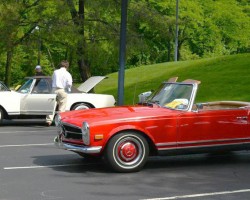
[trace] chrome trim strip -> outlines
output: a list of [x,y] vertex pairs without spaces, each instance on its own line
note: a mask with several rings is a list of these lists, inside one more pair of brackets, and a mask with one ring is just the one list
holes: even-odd
[[246,142],[242,143],[238,143],[222,144],[213,144],[207,145],[191,146],[175,147],[158,148],[157,148],[159,151],[164,150],[171,150],[175,149],[173,150],[184,149],[192,149],[204,147],[212,147],[223,146],[238,145],[250,144],[250,142]]
[[69,123],[62,122],[62,125],[70,126],[71,127],[80,129],[81,132],[81,127],[74,125],[73,125]]
[[82,133],[75,132],[71,131],[66,131],[65,129],[65,133],[74,134],[78,135],[82,135]]
[[157,143],[156,145],[157,147],[164,146],[182,145],[191,144],[207,143],[214,142],[226,142],[233,141],[231,142],[242,140],[250,140],[250,138],[238,138],[234,139],[224,139],[210,140],[206,140],[194,141],[182,142],[178,142],[174,143],[176,142],[161,143]]
[[177,145],[177,142],[170,142],[166,143],[157,143],[156,145],[157,147],[164,146],[170,146]]
[[58,137],[57,136],[54,140],[55,145],[59,148],[70,151],[83,153],[87,154],[100,153],[102,148],[102,146],[91,147],[83,146],[79,146],[71,144],[61,143],[63,142],[58,141]]
[[232,142],[242,140],[250,140],[250,138],[236,138],[232,139],[225,139],[209,140],[204,140],[196,141],[184,142],[180,142],[176,143],[179,145],[192,144],[206,143],[215,142],[230,142],[230,141]]
[[21,110],[20,115],[51,115],[54,113],[51,111],[52,112],[48,111],[44,112],[46,111],[22,111]]
[[100,152],[102,148],[101,146],[94,147],[80,146],[82,147],[68,144],[64,144],[63,142],[64,149],[65,148],[70,151],[77,152],[79,152],[89,154],[96,153],[100,153]]
[[20,115],[20,112],[8,112],[7,110],[8,115]]
[[198,84],[196,83],[191,84],[193,85],[193,89],[191,95],[189,102],[190,100],[190,102],[187,109],[188,112],[192,111],[192,110],[194,103],[196,95],[198,88]]

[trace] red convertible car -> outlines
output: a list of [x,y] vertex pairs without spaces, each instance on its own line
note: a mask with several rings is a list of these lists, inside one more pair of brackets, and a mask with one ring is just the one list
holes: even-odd
[[55,144],[60,148],[75,152],[83,156],[90,156],[103,157],[110,167],[119,172],[131,172],[140,170],[146,162],[149,156],[172,155],[192,153],[200,153],[218,151],[232,151],[250,149],[250,102],[234,101],[220,101],[200,103],[195,103],[195,98],[200,81],[193,80],[186,80],[182,82],[176,82],[177,78],[172,78],[168,81],[163,83],[157,91],[156,91],[143,102],[134,106],[125,106],[95,109],[64,112],[57,116],[56,121],[59,130],[59,134],[54,140]]

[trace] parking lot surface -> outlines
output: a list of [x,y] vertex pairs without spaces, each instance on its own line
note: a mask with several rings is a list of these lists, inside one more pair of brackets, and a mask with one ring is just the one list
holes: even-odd
[[46,127],[44,122],[29,121],[13,122],[6,122],[0,129],[0,199],[9,200],[49,200],[53,199],[68,200],[140,200],[144,199],[151,200],[189,199],[196,200],[233,200],[238,199],[245,200],[249,200],[250,192],[250,151],[233,152],[225,154],[207,154],[150,158],[146,165],[140,172],[134,173],[114,173],[100,160],[87,160],[74,153],[58,149],[53,145],[53,139],[56,135],[57,130],[55,126]]

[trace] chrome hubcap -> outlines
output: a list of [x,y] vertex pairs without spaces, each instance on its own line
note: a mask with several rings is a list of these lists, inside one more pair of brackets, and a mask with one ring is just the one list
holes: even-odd
[[85,105],[80,105],[76,107],[75,110],[80,110],[89,109],[89,107]]
[[119,151],[119,155],[121,159],[128,162],[132,160],[137,156],[138,152],[136,147],[135,144],[131,143],[132,142],[128,142],[126,143],[125,143],[121,145],[120,145],[119,149],[120,147]]
[[139,164],[143,158],[144,156],[144,146],[140,140],[136,138],[132,137],[125,137],[118,141],[115,148],[115,158],[119,165],[123,166],[124,167],[129,167],[127,168],[133,167]]

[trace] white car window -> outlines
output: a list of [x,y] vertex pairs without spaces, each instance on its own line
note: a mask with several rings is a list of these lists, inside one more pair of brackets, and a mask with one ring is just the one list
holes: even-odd
[[36,84],[32,92],[32,93],[43,94],[49,94],[50,92],[50,88],[48,82],[44,79],[40,79],[39,81],[39,78],[36,82]]
[[8,87],[3,84],[5,83],[0,82],[0,91],[9,91],[9,89],[7,88]]

